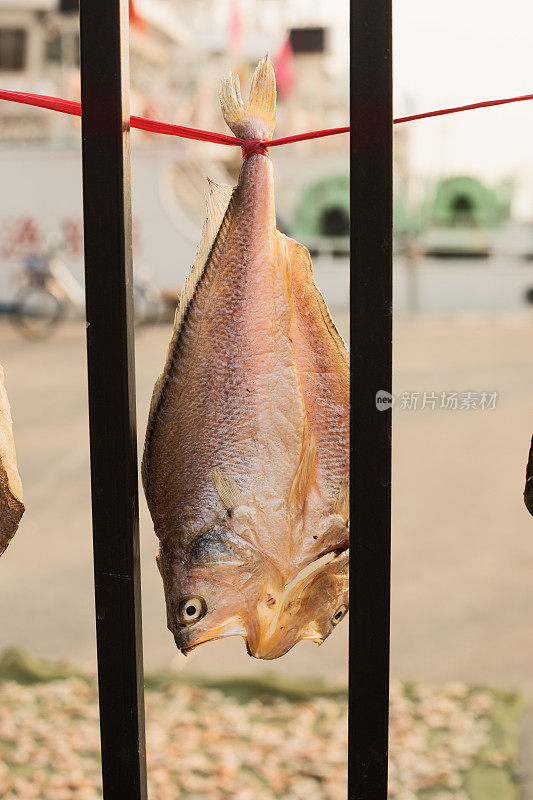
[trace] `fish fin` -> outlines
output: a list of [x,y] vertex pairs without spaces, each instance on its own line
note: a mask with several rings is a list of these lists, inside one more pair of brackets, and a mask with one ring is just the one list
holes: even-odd
[[303,276],[308,275],[310,279],[307,285],[310,287],[311,295],[318,308],[323,321],[337,348],[345,361],[349,363],[348,349],[347,344],[339,332],[331,316],[329,309],[323,296],[315,283],[312,263],[309,251],[305,246],[285,235],[278,232],[281,238],[285,240],[291,263],[291,271],[299,273]]
[[[149,437],[152,427],[153,419],[159,405],[163,390],[165,373],[161,373],[157,379],[154,387],[150,404],[144,450],[141,465],[141,477],[144,490],[146,494],[148,490],[148,447]],[[168,362],[169,355],[166,357]]]
[[185,284],[181,292],[178,306],[176,310],[172,337],[168,349],[163,372],[159,377],[154,387],[149,413],[141,473],[145,492],[148,486],[148,447],[154,416],[157,412],[166,383],[166,379],[170,370],[176,344],[197,286],[203,274],[212,249],[231,202],[236,187],[223,184],[218,184],[208,179],[208,193],[206,199],[206,217],[203,226],[201,240]]
[[276,83],[274,66],[269,56],[267,54],[259,63],[254,73],[250,90],[249,100],[246,115],[261,118],[268,129],[268,139],[272,136],[274,130],[276,119]]
[[206,201],[206,217],[202,232],[201,241],[196,253],[194,261],[181,294],[174,325],[174,336],[181,327],[189,305],[201,276],[213,245],[233,195],[235,188],[224,184],[218,184],[208,179],[209,189]]
[[335,504],[335,513],[338,513],[347,523],[349,520],[350,513],[349,502],[349,476],[346,476],[342,481],[340,486],[338,495]]
[[231,130],[235,132],[234,126],[246,116],[246,110],[241,96],[239,76],[235,73],[231,73],[222,77],[219,92],[219,96],[223,117],[226,123]]
[[292,270],[290,252],[286,241],[286,237],[278,235],[278,264],[284,284],[287,297],[291,299],[292,293]]
[[251,86],[248,105],[246,109],[241,97],[239,76],[233,73],[221,80],[220,99],[224,120],[236,136],[245,139],[272,139],[276,118],[276,83],[274,67],[270,58],[267,54],[259,63],[254,73]]
[[309,486],[313,469],[316,459],[316,442],[313,434],[311,434],[304,452],[302,456],[290,489],[288,499],[288,505],[292,508],[302,508]]
[[221,468],[215,468],[212,473],[216,490],[224,506],[228,512],[232,512],[236,508],[246,504],[246,498],[234,479],[226,474]]

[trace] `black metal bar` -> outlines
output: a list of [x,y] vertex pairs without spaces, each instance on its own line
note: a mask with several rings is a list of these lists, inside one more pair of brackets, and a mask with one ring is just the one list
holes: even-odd
[[105,800],[146,800],[146,777],[140,588],[133,322],[129,119],[128,0],[81,0],[80,9],[84,223],[93,533],[103,787]]
[[350,581],[351,585],[349,735],[349,800],[384,800],[387,796],[388,713],[390,600],[390,491],[391,469],[391,410],[378,410],[377,391],[391,392],[392,355],[392,137],[391,0],[352,0],[351,5],[351,333],[351,515],[352,535]]

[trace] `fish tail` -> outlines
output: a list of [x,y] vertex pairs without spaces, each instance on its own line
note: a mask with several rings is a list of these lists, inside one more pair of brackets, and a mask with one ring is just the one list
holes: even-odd
[[223,78],[221,82],[220,93],[220,100],[224,120],[236,136],[243,139],[272,139],[276,118],[276,83],[273,63],[267,54],[259,63],[253,75],[248,105],[246,109],[241,96],[239,76],[233,73]]
[[274,66],[269,56],[267,54],[259,63],[255,70],[251,85],[247,113],[250,117],[256,117],[262,121],[267,130],[267,135],[263,138],[271,138],[274,130],[276,119],[276,82]]

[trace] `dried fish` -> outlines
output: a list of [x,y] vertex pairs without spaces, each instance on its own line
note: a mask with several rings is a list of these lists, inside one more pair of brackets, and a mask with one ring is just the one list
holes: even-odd
[[0,364],[0,556],[4,552],[16,532],[24,510],[21,480],[17,468],[16,454],[12,430],[12,419],[6,390],[4,384],[4,373]]
[[[250,655],[270,659],[283,655],[299,640],[308,638],[321,643],[346,614],[348,603],[349,362],[346,349],[314,280],[308,249],[276,230],[272,162],[263,151],[245,158],[236,188],[211,184],[202,241],[181,298],[164,370],[156,383],[149,418],[143,463],[143,483],[159,544],[158,563],[165,587],[168,624],[178,646],[185,654],[201,643],[232,634],[244,636]],[[233,133],[244,139],[272,139],[276,112],[276,92],[273,66],[268,56],[259,63],[253,79],[247,108],[241,98],[238,76],[232,75],[221,83],[222,114]]]

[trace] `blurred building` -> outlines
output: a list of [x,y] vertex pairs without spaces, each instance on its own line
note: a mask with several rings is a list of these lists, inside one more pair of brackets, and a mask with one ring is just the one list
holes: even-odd
[[[190,86],[218,85],[220,74],[232,69],[238,72],[242,82],[247,84],[259,59],[268,52],[275,63],[278,81],[278,119],[277,132],[282,136],[289,129],[293,131],[316,127],[326,118],[331,125],[344,124],[348,116],[348,4],[338,0],[239,0],[176,0],[174,4],[181,18],[186,21],[197,47],[183,54],[183,61],[178,63],[179,80],[190,80]],[[211,102],[196,104],[212,115],[209,126],[221,124],[218,110]]]
[[[79,101],[79,46],[78,9],[76,0],[0,0],[0,81],[2,86],[21,91],[62,96]],[[132,113],[150,114],[160,110],[166,114],[172,93],[173,69],[175,62],[174,51],[188,47],[190,35],[169,3],[148,3],[142,17],[133,10],[130,37],[131,99]],[[2,141],[9,139],[18,140],[78,137],[79,122],[69,117],[40,109],[3,103],[0,112],[0,134]]]
[[[274,60],[278,83],[278,135],[345,124],[348,118],[348,9],[344,0],[285,0],[131,0],[130,13],[131,113],[195,127],[226,131],[218,105],[219,76],[230,69],[240,73],[245,98],[253,68],[267,51]],[[18,271],[25,256],[44,247],[48,237],[65,237],[63,259],[78,281],[82,280],[80,119],[16,103],[0,102],[0,165],[4,184],[11,188],[0,200],[0,302],[13,295]],[[238,149],[132,131],[132,162],[135,263],[161,285],[182,285],[198,241],[204,211],[205,175],[221,182],[234,183],[242,160]],[[79,50],[77,0],[0,0],[0,87],[79,100]],[[338,174],[347,175],[347,137],[336,137],[280,148],[275,152],[277,200],[280,226],[289,232],[296,230],[320,182],[336,184]],[[321,236],[324,219],[340,214],[337,208],[322,208],[321,221],[308,242]],[[326,235],[322,243],[326,249],[336,246]]]
[[[16,289],[17,274],[25,257],[44,249],[49,237],[65,239],[61,257],[80,284],[83,278],[80,119],[16,103],[0,102],[0,165],[4,185],[9,187],[0,200],[0,300],[10,299]],[[159,264],[167,265],[167,275],[161,275],[161,282],[173,285],[183,282],[199,233],[199,224],[182,205],[174,190],[174,173],[185,172],[189,178],[187,197],[197,196],[196,205],[201,208],[204,188],[202,178],[206,162],[214,179],[220,178],[214,146],[206,145],[200,161],[195,160],[182,140],[160,137],[135,131],[133,135],[134,238],[137,263],[154,272]],[[75,0],[0,0],[0,87],[80,100],[78,9]],[[174,121],[190,115],[190,99],[175,91],[177,55],[197,46],[171,3],[153,1],[144,5],[142,14],[130,3],[131,113]],[[175,252],[183,253],[183,262],[176,265]]]

